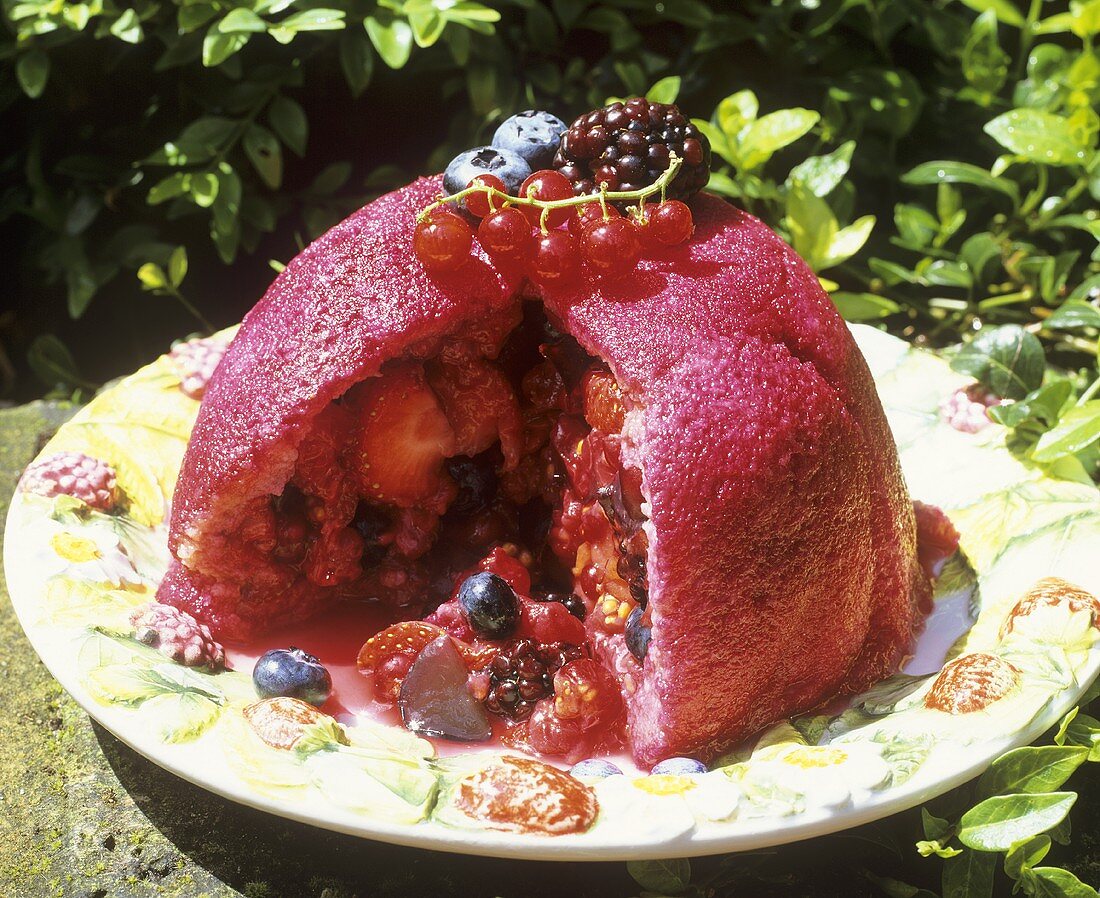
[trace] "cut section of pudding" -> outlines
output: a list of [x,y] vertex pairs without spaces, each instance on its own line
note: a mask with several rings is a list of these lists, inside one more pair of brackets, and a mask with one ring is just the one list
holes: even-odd
[[[917,560],[912,509],[873,382],[849,333],[807,266],[761,222],[706,194],[691,201],[697,231],[690,243],[661,251],[614,284],[593,280],[540,294],[479,254],[452,276],[429,278],[411,252],[415,214],[439,193],[438,179],[424,179],[372,203],[320,238],[291,263],[247,318],[208,388],[182,469],[173,505],[170,545],[174,558],[158,598],[192,612],[226,640],[242,640],[344,600],[368,600],[386,607],[393,622],[420,621],[421,649],[448,632],[471,669],[471,688],[516,744],[565,758],[625,739],[640,764],[679,754],[711,758],[768,724],[890,674],[907,650],[930,588]],[[497,574],[517,597],[517,620],[496,639],[472,626],[457,587],[477,569]],[[393,700],[416,653],[385,668],[381,700]],[[592,691],[601,713],[587,716],[576,698]]]

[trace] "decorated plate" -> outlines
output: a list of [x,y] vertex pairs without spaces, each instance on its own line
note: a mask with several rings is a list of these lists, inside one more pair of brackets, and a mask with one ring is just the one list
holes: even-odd
[[[232,332],[179,347],[97,397],[51,439],[41,458],[68,453],[84,498],[39,495],[26,475],[10,509],[4,562],[13,604],[33,645],[53,674],[95,719],[150,760],[211,791],[277,814],[348,833],[421,847],[508,857],[603,860],[697,855],[757,848],[840,830],[906,809],[969,779],[1005,750],[1031,741],[1073,706],[1099,669],[1100,503],[1093,484],[1055,479],[1011,455],[1002,428],[988,421],[944,360],[870,328],[853,328],[876,379],[914,499],[942,508],[961,534],[960,551],[948,561],[939,578],[935,606],[912,657],[900,673],[839,707],[778,724],[704,773],[647,775],[617,757],[623,775],[579,779],[546,764],[493,748],[448,754],[403,729],[342,706],[332,716],[278,700],[259,704],[249,676],[252,658],[229,651],[230,670],[214,673],[179,665],[134,638],[132,611],[151,600],[167,563],[166,526],[173,485],[199,403],[196,398]],[[109,514],[95,509],[97,478],[113,475],[124,502]],[[325,657],[337,680],[355,676],[353,647],[345,665]],[[309,631],[340,630],[340,620],[320,620]],[[356,644],[370,633],[351,633]]]

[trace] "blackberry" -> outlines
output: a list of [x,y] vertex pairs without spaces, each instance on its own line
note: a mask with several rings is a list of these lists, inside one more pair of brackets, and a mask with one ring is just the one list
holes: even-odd
[[641,98],[633,98],[588,113],[577,118],[565,133],[554,160],[554,167],[569,179],[578,194],[597,192],[601,182],[606,182],[610,190],[628,191],[637,190],[654,183],[667,168],[673,152],[683,160],[682,168],[665,192],[670,199],[686,199],[701,190],[708,182],[711,151],[708,139],[675,105],[654,103]]
[[563,643],[540,644],[530,639],[518,639],[507,645],[493,657],[487,669],[490,676],[490,686],[485,701],[486,709],[497,715],[515,720],[523,720],[530,715],[538,701],[554,694],[553,679],[558,670],[571,661],[587,657],[586,649],[582,646]]

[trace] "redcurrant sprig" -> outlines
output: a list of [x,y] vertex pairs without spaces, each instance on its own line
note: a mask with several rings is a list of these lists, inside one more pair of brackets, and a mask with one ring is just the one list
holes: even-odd
[[[517,197],[505,192],[503,183],[490,173],[475,177],[466,188],[446,197],[442,196],[418,213],[413,246],[423,266],[432,273],[442,274],[459,269],[468,260],[475,233],[467,219],[446,207],[448,203],[463,203],[468,214],[481,219],[475,232],[479,244],[497,265],[525,273],[544,286],[568,284],[583,266],[597,276],[611,277],[626,274],[636,266],[644,249],[675,245],[686,241],[695,228],[689,207],[680,201],[664,199],[667,186],[675,177],[682,160],[673,154],[668,167],[653,184],[632,191],[611,191],[604,182],[597,194],[574,195],[571,183],[557,170],[535,171],[521,186]],[[614,204],[632,203],[625,218]],[[648,207],[645,200],[659,193],[661,201]]]

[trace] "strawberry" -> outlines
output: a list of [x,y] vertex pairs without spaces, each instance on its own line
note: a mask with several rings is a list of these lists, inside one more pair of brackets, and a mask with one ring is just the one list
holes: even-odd
[[474,456],[490,448],[499,438],[507,469],[515,466],[523,450],[523,423],[516,398],[506,378],[494,365],[486,361],[473,359],[441,358],[429,363],[427,377],[455,434],[455,454]]
[[952,714],[969,713],[984,709],[994,702],[1002,698],[1015,688],[1019,679],[1019,672],[1014,666],[998,657],[985,653],[978,652],[961,656],[943,667],[925,699],[926,707]]
[[408,363],[367,381],[349,402],[360,423],[352,445],[352,468],[362,495],[371,501],[389,503],[403,507],[430,505],[443,511],[454,490],[443,470],[444,459],[458,452],[455,434],[436,396],[428,386],[420,364]]
[[[422,650],[429,644],[441,636],[448,635],[441,627],[430,623],[409,620],[396,623],[377,633],[365,642],[361,648],[357,660],[359,672],[373,681],[376,695],[380,700],[396,701],[403,678]],[[452,638],[456,647],[470,669],[484,665],[484,654],[466,643]]]

